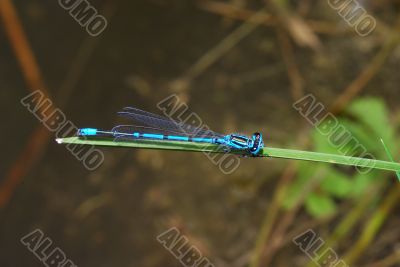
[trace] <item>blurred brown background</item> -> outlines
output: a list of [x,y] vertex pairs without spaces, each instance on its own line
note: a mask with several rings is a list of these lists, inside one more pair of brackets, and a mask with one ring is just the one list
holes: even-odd
[[[2,17],[0,31],[1,131],[0,198],[0,266],[44,266],[21,242],[20,238],[38,227],[79,266],[182,266],[179,262],[157,242],[155,237],[171,227],[177,227],[216,266],[249,266],[259,241],[263,252],[259,266],[306,266],[310,260],[290,241],[294,234],[312,227],[325,241],[354,206],[354,201],[339,200],[340,210],[337,215],[326,219],[316,219],[307,214],[300,203],[297,211],[283,209],[273,200],[284,181],[297,172],[291,161],[264,159],[242,159],[240,168],[231,175],[225,175],[202,154],[104,148],[105,162],[98,170],[90,172],[63,147],[55,143],[53,134],[40,129],[40,122],[20,104],[21,98],[38,89],[47,91],[55,105],[61,108],[69,120],[81,127],[111,128],[117,121],[115,113],[125,106],[133,106],[157,113],[157,103],[174,92],[214,130],[226,133],[241,131],[249,134],[255,131],[263,132],[266,145],[312,150],[312,146],[307,146],[311,126],[291,106],[304,94],[311,93],[338,114],[355,99],[364,96],[373,96],[383,99],[394,118],[399,114],[399,1],[359,1],[378,22],[377,28],[368,37],[361,37],[324,1],[303,0],[299,1],[187,1],[183,0],[107,1],[90,0],[90,4],[108,19],[108,27],[99,37],[92,37],[55,1],[0,0]],[[398,252],[398,208],[394,200],[381,228],[350,262],[352,266],[400,266]],[[385,199],[388,186],[379,191],[383,198],[367,205],[372,209],[362,210],[349,234],[334,246],[339,256],[347,255],[359,238],[358,231]],[[265,238],[260,238],[265,225],[271,225]],[[263,8],[266,12],[255,20],[253,15]],[[30,52],[38,66],[30,64]],[[22,45],[21,35],[27,39],[27,46]],[[265,216],[274,223],[265,223]],[[16,17],[9,12],[14,9]]]

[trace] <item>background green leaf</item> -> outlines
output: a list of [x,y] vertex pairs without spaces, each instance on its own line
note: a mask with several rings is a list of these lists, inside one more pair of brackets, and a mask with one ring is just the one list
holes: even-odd
[[307,197],[305,205],[308,212],[313,216],[317,218],[325,217],[334,214],[336,210],[336,205],[332,199],[328,196],[314,193],[309,193],[311,194]]

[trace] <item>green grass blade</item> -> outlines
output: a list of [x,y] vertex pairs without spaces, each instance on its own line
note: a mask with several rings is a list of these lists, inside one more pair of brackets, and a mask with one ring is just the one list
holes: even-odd
[[[400,172],[400,164],[395,162],[391,162],[351,157],[339,155],[305,151],[267,147],[262,150],[261,156],[275,158],[299,160],[337,164],[378,169],[390,171]],[[168,150],[185,151],[200,152],[223,153],[219,146],[211,144],[190,143],[169,141],[144,141],[114,142],[113,140],[97,139],[83,139],[76,137],[68,137],[70,138],[57,139],[58,143],[82,145],[88,145],[101,146],[134,148],[151,149]]]
[[[381,139],[381,141],[385,150],[387,155],[392,162],[396,162],[395,161],[389,149],[386,145],[383,139]],[[396,172],[396,174],[398,178],[398,179],[400,183],[400,172]]]

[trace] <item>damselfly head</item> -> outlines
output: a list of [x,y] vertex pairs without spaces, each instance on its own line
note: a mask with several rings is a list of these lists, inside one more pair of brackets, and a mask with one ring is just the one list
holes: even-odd
[[257,155],[264,146],[262,135],[262,134],[257,132],[253,134],[252,139],[253,143],[251,148],[250,146],[250,153],[253,155]]

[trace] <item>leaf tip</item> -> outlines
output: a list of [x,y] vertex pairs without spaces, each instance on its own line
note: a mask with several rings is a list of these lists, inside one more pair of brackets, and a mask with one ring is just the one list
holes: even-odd
[[[395,161],[389,149],[386,145],[383,139],[381,137],[381,141],[383,145],[387,155],[389,159],[393,162],[395,162]],[[396,172],[396,176],[397,176],[399,183],[400,181],[400,172]]]

